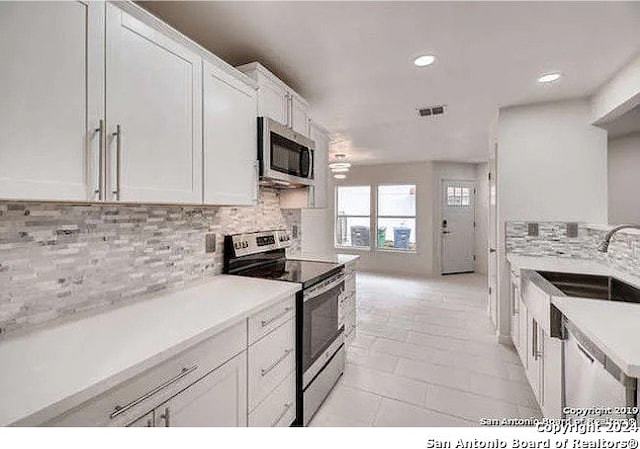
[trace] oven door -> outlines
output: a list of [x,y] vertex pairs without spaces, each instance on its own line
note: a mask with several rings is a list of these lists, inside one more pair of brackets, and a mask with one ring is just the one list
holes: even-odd
[[338,308],[339,300],[344,293],[344,273],[339,273],[316,287],[312,287],[304,292],[302,332],[302,365],[304,376],[304,385],[308,384],[322,367],[325,361],[318,359],[326,353],[327,349],[340,342],[337,341],[343,330],[339,326]]

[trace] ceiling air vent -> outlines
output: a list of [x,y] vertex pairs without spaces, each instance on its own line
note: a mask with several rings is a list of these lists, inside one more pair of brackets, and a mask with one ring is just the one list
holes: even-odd
[[418,109],[418,112],[421,117],[424,117],[440,115],[445,113],[446,107],[445,105],[440,105],[438,106],[434,106],[422,108]]

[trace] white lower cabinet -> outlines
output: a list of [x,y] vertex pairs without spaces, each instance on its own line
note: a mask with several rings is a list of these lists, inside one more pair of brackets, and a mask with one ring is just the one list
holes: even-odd
[[[292,311],[293,303],[292,298],[264,309],[249,319],[249,332],[255,336],[248,349],[248,398],[249,426],[290,426],[296,418],[296,405],[295,401],[296,381],[295,375],[296,357],[295,315]],[[259,332],[258,329],[272,329],[267,331]]]
[[155,410],[155,426],[174,427],[230,427],[247,426],[247,390],[246,385],[247,371],[246,353],[243,352],[175,396]]

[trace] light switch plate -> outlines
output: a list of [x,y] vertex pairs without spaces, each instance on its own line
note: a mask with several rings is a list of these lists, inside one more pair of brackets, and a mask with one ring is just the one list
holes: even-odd
[[205,252],[208,253],[214,253],[216,250],[216,234],[214,233],[209,233],[205,235]]

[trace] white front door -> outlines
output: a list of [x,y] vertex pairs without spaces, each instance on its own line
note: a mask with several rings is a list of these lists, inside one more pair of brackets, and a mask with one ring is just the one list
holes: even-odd
[[442,274],[469,272],[474,272],[475,197],[475,183],[471,181],[442,180],[442,207],[441,222]]

